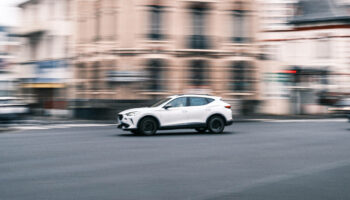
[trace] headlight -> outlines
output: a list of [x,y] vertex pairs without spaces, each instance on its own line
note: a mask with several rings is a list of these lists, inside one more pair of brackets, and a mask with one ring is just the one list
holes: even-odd
[[132,112],[126,113],[126,116],[132,117],[130,116],[134,116],[139,112],[134,111],[136,112]]

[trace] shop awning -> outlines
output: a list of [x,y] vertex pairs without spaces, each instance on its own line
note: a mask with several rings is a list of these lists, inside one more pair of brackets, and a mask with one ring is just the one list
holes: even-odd
[[65,84],[63,83],[28,83],[26,84],[22,84],[22,87],[25,88],[53,88],[51,89],[60,88],[64,88],[65,86]]

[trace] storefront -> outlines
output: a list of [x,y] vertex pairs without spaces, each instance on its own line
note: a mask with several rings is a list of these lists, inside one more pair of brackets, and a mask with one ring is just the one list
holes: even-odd
[[57,113],[61,113],[66,112],[67,107],[66,94],[66,81],[68,77],[67,65],[67,61],[63,60],[52,60],[48,61],[42,61],[23,64],[23,68],[31,68],[26,70],[32,72],[31,77],[29,77],[22,79],[22,91],[26,94],[23,96],[30,96],[34,100],[31,107],[33,114],[42,115],[56,115]]

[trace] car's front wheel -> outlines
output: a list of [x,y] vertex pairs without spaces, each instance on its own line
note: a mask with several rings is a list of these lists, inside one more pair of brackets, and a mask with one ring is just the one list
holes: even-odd
[[225,125],[225,123],[222,117],[218,116],[215,116],[211,117],[208,121],[208,128],[211,133],[222,133],[224,129]]
[[156,133],[158,126],[156,120],[152,118],[148,117],[143,119],[142,120],[140,123],[138,130],[139,133],[143,135],[154,135]]

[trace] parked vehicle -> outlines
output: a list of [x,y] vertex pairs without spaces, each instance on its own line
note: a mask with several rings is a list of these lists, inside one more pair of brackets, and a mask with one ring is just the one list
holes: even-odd
[[231,106],[219,97],[204,95],[176,95],[174,96],[170,96],[158,102],[150,107],[130,109],[119,113],[117,119],[118,128],[129,131],[135,134],[151,135],[155,134],[158,130],[192,128],[199,132],[205,132],[208,130],[212,133],[220,133],[224,131],[225,126],[233,124]]
[[3,123],[1,124],[12,122],[10,121],[21,119],[24,115],[28,113],[28,108],[22,103],[21,103],[20,99],[13,97],[0,97],[0,123]]
[[341,114],[347,115],[346,116],[350,123],[350,98],[345,98],[340,100],[332,107],[328,110],[334,113]]

